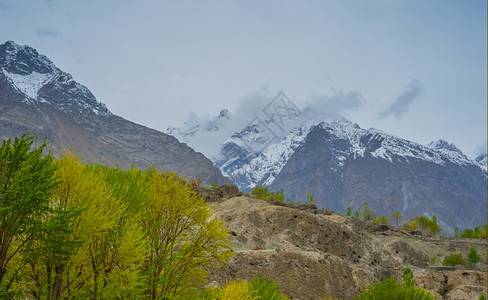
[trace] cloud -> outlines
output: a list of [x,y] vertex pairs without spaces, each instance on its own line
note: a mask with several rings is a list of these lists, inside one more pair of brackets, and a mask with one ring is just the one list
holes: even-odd
[[[258,91],[251,93],[240,99],[237,106],[231,113],[230,118],[219,118],[215,115],[208,116],[201,116],[193,112],[189,113],[184,126],[188,129],[198,127],[199,128],[197,134],[184,138],[173,132],[180,141],[185,142],[196,150],[201,152],[211,159],[219,158],[219,145],[222,144],[234,134],[239,132],[257,117],[263,120],[267,118],[262,110],[277,96],[278,92],[270,92],[268,87],[264,87]],[[286,133],[299,122],[303,121],[303,118],[313,118],[319,120],[324,120],[331,115],[338,114],[343,116],[355,109],[359,108],[365,102],[363,96],[358,92],[345,92],[333,90],[330,95],[312,96],[301,104],[292,99],[293,104],[305,113],[291,120],[287,120],[284,129],[273,128],[275,134],[280,137]]]
[[54,30],[46,28],[37,28],[37,33],[36,31],[37,38],[43,38],[48,37],[53,38],[57,38],[60,36],[58,32]]
[[387,109],[380,113],[379,119],[383,119],[389,116],[389,115],[393,115],[395,118],[400,119],[407,113],[412,102],[422,94],[423,90],[423,83],[419,80],[413,80],[411,84],[407,86],[406,91],[397,97],[396,99]]
[[487,141],[484,141],[484,144],[483,144],[476,146],[474,153],[476,157],[477,156],[481,154],[487,154]]
[[361,93],[354,91],[346,92],[333,90],[331,95],[313,96],[307,101],[305,103],[304,107],[308,109],[314,115],[320,117],[324,117],[335,114],[337,115],[346,116],[352,111],[362,106],[365,102],[364,98]]

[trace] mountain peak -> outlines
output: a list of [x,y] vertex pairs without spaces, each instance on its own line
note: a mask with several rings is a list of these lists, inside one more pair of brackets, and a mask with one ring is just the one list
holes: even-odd
[[70,114],[78,114],[84,112],[106,115],[111,113],[103,103],[97,101],[94,95],[84,86],[75,81],[71,75],[58,69],[53,62],[44,55],[38,53],[34,48],[24,45],[19,45],[12,41],[8,41],[0,46],[0,85],[5,85],[12,92],[19,96],[10,98],[31,105],[37,106],[42,103],[46,103],[58,109]]
[[231,116],[231,114],[228,109],[222,109],[219,114],[218,118],[221,117],[219,118],[224,118],[229,119]]
[[54,63],[45,56],[40,54],[32,47],[25,45],[19,45],[12,41],[8,41],[1,45],[0,46],[0,66],[6,71],[11,74],[26,75],[32,74],[34,72],[42,74],[58,72],[60,71],[54,64]]
[[452,143],[450,143],[442,139],[439,139],[439,140],[431,142],[432,143],[427,144],[427,147],[438,150],[445,150],[457,153],[463,156],[464,156],[464,153]]

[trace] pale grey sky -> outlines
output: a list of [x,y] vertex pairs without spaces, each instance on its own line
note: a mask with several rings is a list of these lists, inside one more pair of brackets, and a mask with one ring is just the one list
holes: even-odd
[[[195,1],[49,0],[0,0],[0,43],[10,40],[33,47],[50,58],[60,68],[88,87],[111,111],[128,119],[162,131],[169,125],[181,125],[192,112],[203,118],[218,113],[222,107],[235,112],[246,100],[259,110],[264,104],[262,99],[273,98],[280,89],[299,105],[342,95],[351,95],[363,101],[338,104],[338,108],[347,118],[365,128],[374,127],[423,144],[441,138],[454,143],[470,157],[486,149],[487,129],[487,34],[486,1],[423,0],[275,1]],[[262,97],[253,102],[253,94]],[[249,109],[249,121],[254,117]]]

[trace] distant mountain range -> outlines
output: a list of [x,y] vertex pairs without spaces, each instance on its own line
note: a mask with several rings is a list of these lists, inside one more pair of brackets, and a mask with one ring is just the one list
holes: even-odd
[[[338,115],[318,116],[308,109],[303,109],[301,114],[288,118],[283,131],[271,130],[273,119],[260,119],[236,133],[220,146],[220,154],[213,160],[224,175],[230,177],[242,190],[250,192],[257,185],[266,186],[272,191],[283,189],[287,201],[307,201],[306,193],[313,194],[316,205],[344,213],[349,205],[354,211],[361,209],[365,202],[379,214],[389,216],[396,211],[402,212],[404,222],[418,215],[435,216],[446,234],[452,233],[455,226],[462,229],[486,223],[487,213],[487,156],[481,155],[475,159],[468,158],[453,144],[440,140],[424,145],[409,141],[376,129],[363,129]],[[192,145],[191,141],[200,133],[208,130],[188,123],[179,128],[170,128],[173,134]],[[218,124],[232,121],[232,115],[225,110],[211,124]],[[219,130],[217,125],[213,130]]]
[[32,134],[37,134],[40,140],[46,138],[53,141],[50,145],[56,152],[62,148],[72,148],[81,153],[84,160],[125,168],[135,167],[144,168],[152,165],[161,170],[172,171],[190,179],[199,178],[206,184],[215,183],[220,184],[230,182],[204,155],[181,143],[174,137],[129,121],[111,113],[104,104],[98,101],[88,88],[75,81],[71,75],[58,69],[53,62],[29,46],[21,46],[9,41],[0,46],[0,138],[4,139],[15,136],[19,136],[28,131]]

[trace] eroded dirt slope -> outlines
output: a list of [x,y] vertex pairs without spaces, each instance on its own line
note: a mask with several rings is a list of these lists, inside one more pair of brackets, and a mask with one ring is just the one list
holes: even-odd
[[350,298],[358,294],[360,289],[375,281],[392,276],[399,278],[406,267],[410,267],[414,272],[418,285],[427,289],[441,298],[437,291],[442,287],[448,291],[445,299],[478,299],[480,294],[486,294],[486,256],[482,257],[482,262],[475,267],[468,269],[450,269],[442,267],[439,263],[431,263],[429,258],[436,256],[441,258],[451,252],[461,252],[466,256],[472,244],[480,254],[487,250],[486,240],[476,240],[437,238],[414,235],[363,222],[353,217],[344,217],[335,214],[325,215],[320,211],[310,210],[306,211],[287,207],[273,205],[265,201],[244,197],[235,197],[219,203],[212,203],[213,213],[223,219],[227,227],[231,232],[231,243],[236,255],[228,264],[214,274],[214,280],[220,285],[224,285],[226,280],[243,279],[250,280],[257,272],[274,279],[279,285],[284,293],[296,299],[321,299],[325,297]]

